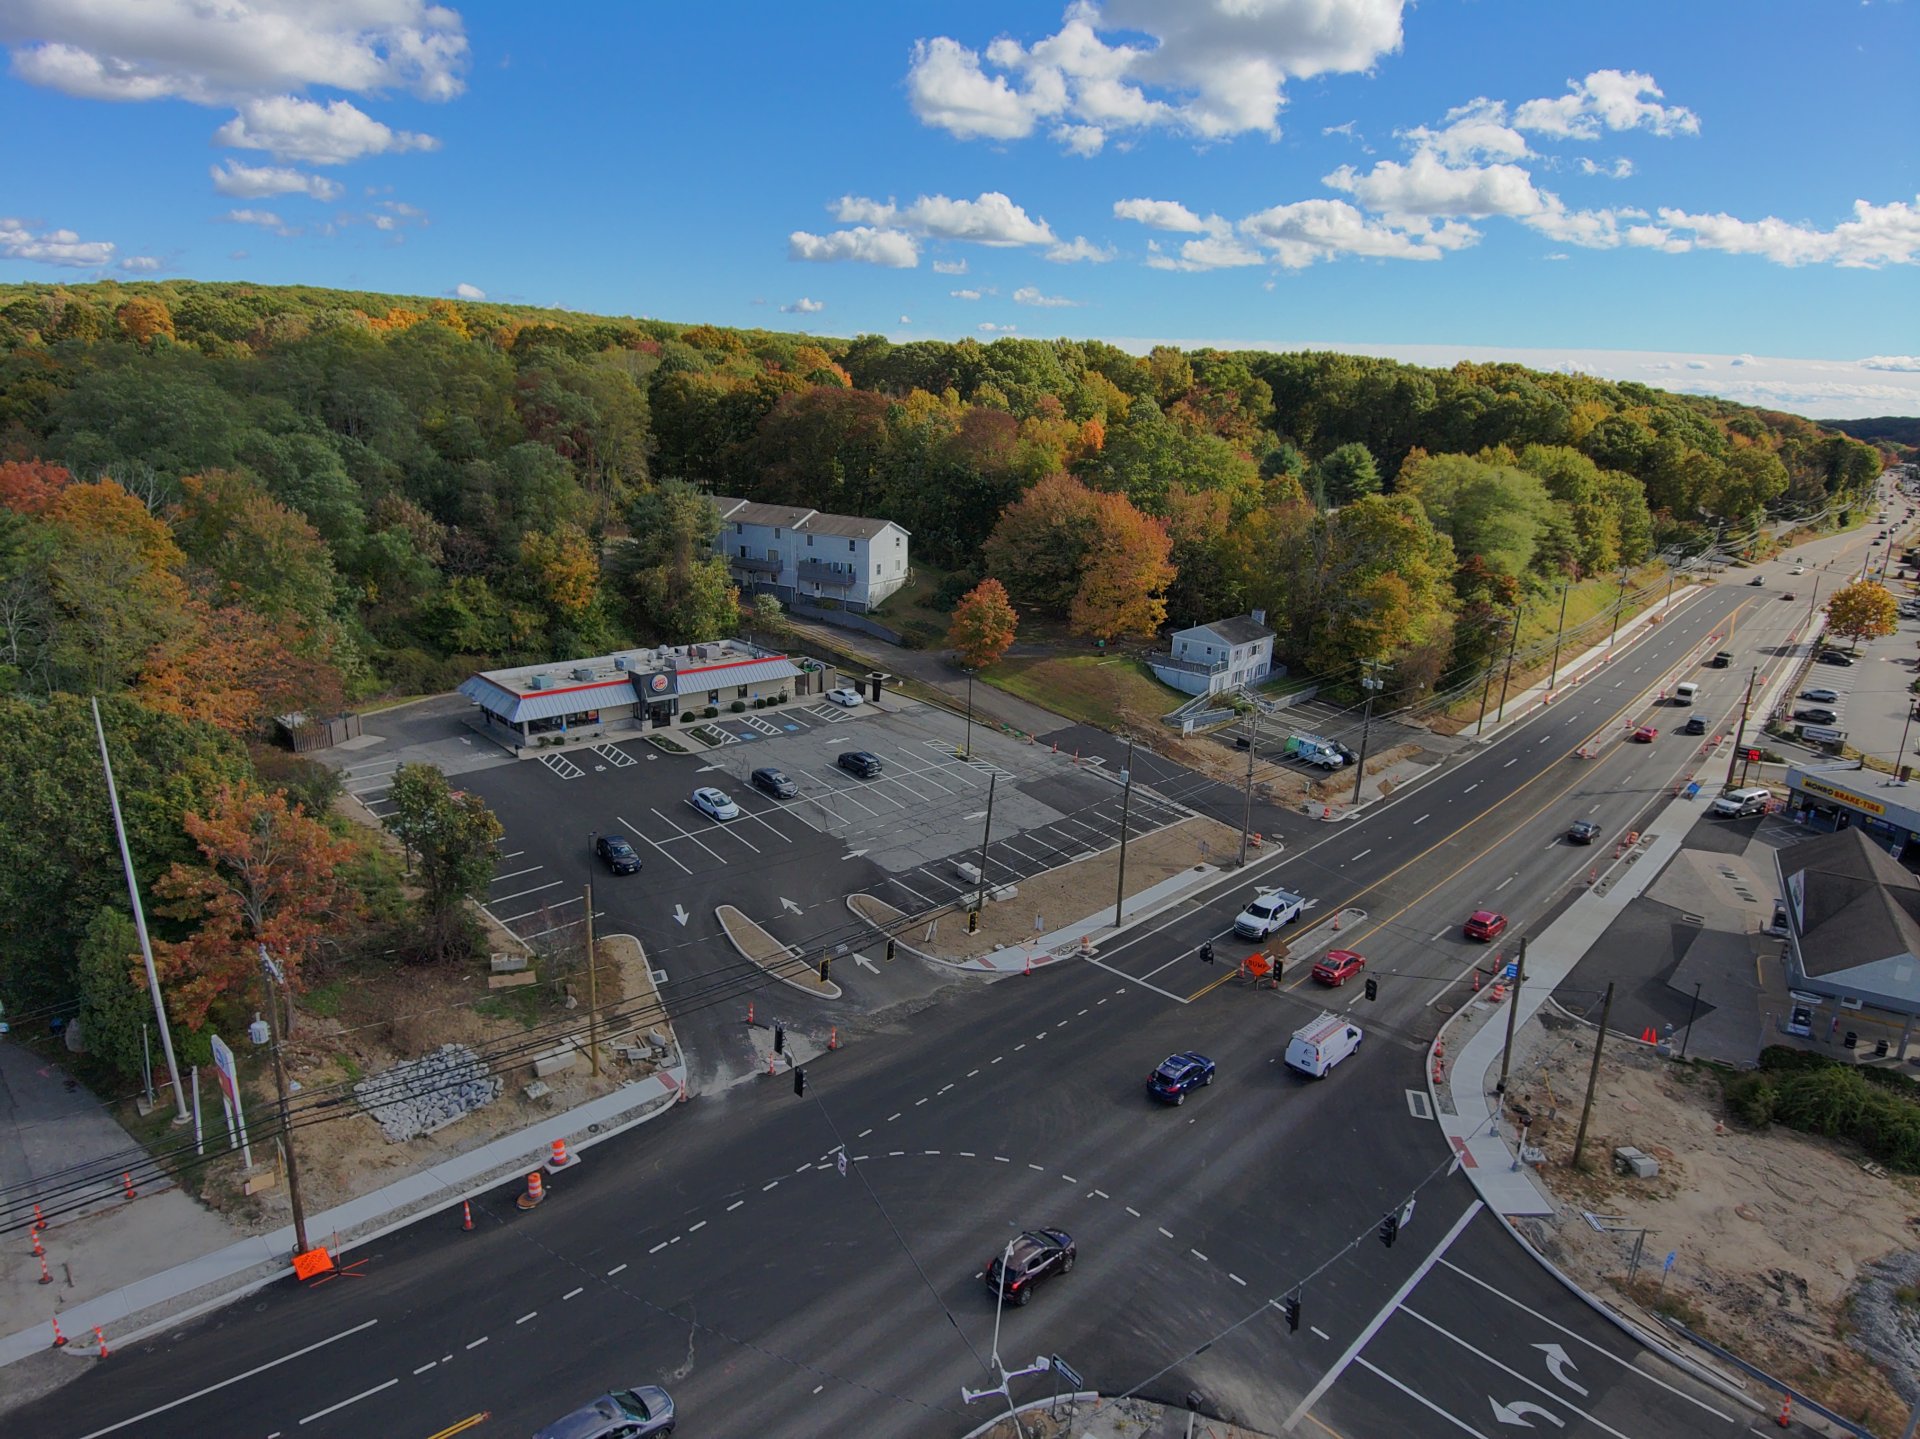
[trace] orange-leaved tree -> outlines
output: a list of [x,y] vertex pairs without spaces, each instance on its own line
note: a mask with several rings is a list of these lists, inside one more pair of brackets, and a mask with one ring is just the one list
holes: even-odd
[[174,864],[156,887],[170,916],[196,925],[189,938],[162,946],[156,958],[180,1022],[198,1030],[216,1001],[246,999],[261,970],[259,948],[263,944],[283,971],[290,991],[299,990],[301,969],[314,955],[334,924],[352,907],[352,895],[339,876],[356,847],[290,801],[283,791],[262,791],[243,782],[221,786],[204,814],[186,811],[182,824],[201,852],[202,864]]
[[953,612],[947,640],[966,667],[977,669],[996,663],[1015,640],[1019,618],[1002,583],[989,577],[982,581],[958,602]]
[[1171,543],[1165,522],[1142,514],[1122,495],[1101,493],[1096,496],[1098,518],[1078,588],[1069,611],[1070,626],[1076,634],[1103,641],[1124,637],[1151,640],[1166,617],[1166,591],[1178,574],[1169,559]]
[[1825,606],[1829,631],[1854,641],[1855,648],[1861,639],[1878,638],[1893,634],[1897,626],[1897,603],[1894,596],[1883,586],[1873,581],[1863,579],[1847,585],[1834,592]]
[[165,303],[156,298],[148,296],[135,296],[124,303],[115,311],[115,317],[123,333],[137,343],[146,344],[159,334],[171,339],[175,338],[175,327],[171,313]]
[[42,514],[50,508],[61,492],[73,484],[73,477],[64,467],[42,460],[0,461],[0,506],[22,514]]
[[332,660],[333,632],[328,626],[310,627],[296,615],[273,620],[244,605],[215,607],[192,599],[184,607],[184,622],[146,652],[134,690],[142,704],[156,711],[206,723],[243,739],[255,734],[267,719],[297,711],[320,716],[336,712],[344,701],[344,682]]

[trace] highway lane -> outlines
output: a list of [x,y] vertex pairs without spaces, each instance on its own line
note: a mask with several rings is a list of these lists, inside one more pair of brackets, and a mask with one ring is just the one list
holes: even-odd
[[[1218,989],[1203,1005],[1178,1005],[1092,965],[999,984],[818,1064],[808,1102],[777,1082],[751,1088],[599,1147],[531,1217],[494,1195],[474,1236],[437,1221],[392,1235],[368,1251],[368,1274],[311,1294],[280,1288],[160,1340],[122,1350],[37,1416],[28,1432],[87,1433],[324,1339],[327,1347],[139,1422],[137,1433],[202,1433],[245,1413],[264,1433],[429,1432],[487,1407],[517,1432],[603,1384],[669,1377],[689,1413],[747,1417],[749,1432],[810,1433],[859,1421],[865,1433],[959,1432],[973,1416],[931,1416],[982,1375],[885,1222],[898,1207],[910,1248],[977,1349],[991,1325],[972,1273],[1009,1227],[1059,1218],[1085,1235],[1087,1263],[1018,1317],[1023,1341],[1054,1347],[1102,1387],[1198,1387],[1269,1425],[1310,1389],[1404,1279],[1450,1181],[1423,1193],[1421,1221],[1391,1253],[1365,1238],[1381,1211],[1431,1174],[1440,1149],[1408,1106],[1419,1068],[1377,1041],[1416,1027],[1424,1003],[1390,986],[1364,1052],[1322,1086],[1295,1080],[1275,1063],[1286,1031],[1319,1005],[1319,994]],[[1428,1325],[1398,1315],[1359,1355],[1416,1388],[1450,1381],[1463,1363]],[[1139,1079],[1162,1052],[1193,1044],[1222,1058],[1223,1082],[1178,1110],[1145,1109]],[[1267,1314],[1163,1375],[1163,1367],[1324,1264],[1307,1289],[1309,1327],[1291,1337]],[[1371,1405],[1415,1404],[1369,1368],[1350,1365],[1325,1395],[1334,1426],[1364,1381]],[[1529,770],[1498,745],[1467,761],[1497,778],[1440,777],[1513,795]],[[1566,1296],[1509,1282],[1531,1306],[1603,1344],[1605,1325],[1567,1312]],[[1505,863],[1510,841],[1434,857],[1443,890],[1447,862]],[[1381,887],[1380,915],[1429,882],[1418,865]],[[862,1160],[850,1177],[816,1169],[839,1133]],[[1364,833],[1357,824],[1330,828],[1314,859]],[[1604,799],[1634,810],[1645,796],[1611,778]],[[1432,784],[1372,813],[1413,815]],[[1517,1273],[1550,1284],[1522,1255]],[[1398,869],[1406,841],[1387,842]]]

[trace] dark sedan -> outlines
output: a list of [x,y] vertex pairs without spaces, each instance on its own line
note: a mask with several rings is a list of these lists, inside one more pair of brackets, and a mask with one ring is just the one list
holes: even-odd
[[1168,1057],[1147,1078],[1148,1093],[1156,1098],[1177,1105],[1182,1104],[1189,1090],[1210,1085],[1215,1077],[1215,1065],[1209,1058],[1194,1052],[1183,1052]]
[[1590,820],[1582,819],[1576,821],[1569,827],[1566,836],[1569,843],[1580,845],[1591,845],[1601,833],[1601,826]]
[[641,861],[637,853],[628,840],[618,835],[602,835],[597,838],[595,844],[596,855],[606,863],[611,872],[617,875],[635,874],[640,871]]
[[782,771],[776,768],[765,767],[752,770],[750,778],[752,785],[772,797],[781,800],[794,799],[798,794],[797,785]]
[[1838,719],[1837,712],[1828,708],[1813,706],[1797,708],[1793,713],[1793,718],[1797,721],[1826,726],[1834,725]]
[[1077,1246],[1069,1233],[1056,1229],[1037,1229],[1024,1232],[1014,1240],[1009,1250],[995,1254],[985,1267],[983,1277],[989,1291],[1009,1303],[1024,1305],[1030,1302],[1034,1290],[1042,1280],[1071,1272],[1076,1260]]

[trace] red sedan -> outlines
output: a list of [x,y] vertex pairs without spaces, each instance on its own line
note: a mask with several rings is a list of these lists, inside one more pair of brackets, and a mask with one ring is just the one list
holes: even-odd
[[1491,941],[1504,931],[1508,924],[1507,916],[1494,912],[1483,910],[1472,913],[1464,926],[1465,936],[1470,940]]
[[1311,975],[1315,981],[1332,986],[1338,986],[1360,973],[1366,962],[1362,955],[1350,950],[1336,949],[1330,951],[1312,967]]
[[1637,743],[1652,743],[1657,737],[1658,729],[1650,725],[1644,725],[1635,729],[1632,736],[1632,740]]

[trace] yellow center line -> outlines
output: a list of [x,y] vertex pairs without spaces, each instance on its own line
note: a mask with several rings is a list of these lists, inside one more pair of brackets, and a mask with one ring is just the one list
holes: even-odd
[[[1384,927],[1458,875],[1486,850],[1498,845],[1579,784],[1592,769],[1619,750],[1618,743],[1605,755],[1581,762],[1575,778],[1486,847],[1472,855],[1406,905],[1384,917],[1349,943],[1350,947]],[[1472,817],[1419,853],[1343,901],[1339,908],[1353,907],[1359,900],[1383,886],[1519,796],[1552,773],[1563,760],[1539,772],[1501,799]],[[1636,708],[1645,708],[1645,688],[1590,731],[1575,749],[1582,748],[1616,729],[1622,717]],[[1188,996],[1189,1002],[1199,999],[1239,974],[1236,967]],[[1730,635],[1734,618],[1750,601],[1743,599],[1726,619]],[[1289,992],[1310,978],[1310,970],[1286,987]]]
[[1301,1416],[1310,1421],[1332,1439],[1345,1439],[1345,1437],[1310,1412]]
[[484,1411],[468,1417],[432,1435],[428,1439],[448,1439],[452,1436],[459,1434],[491,1418],[490,1412]]

